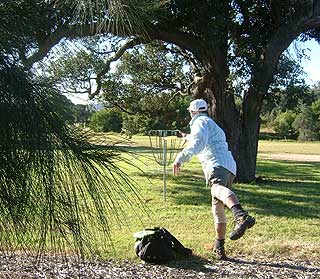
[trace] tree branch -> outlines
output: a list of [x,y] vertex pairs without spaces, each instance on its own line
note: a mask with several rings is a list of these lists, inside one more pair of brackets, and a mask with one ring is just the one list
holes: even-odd
[[[26,68],[31,68],[33,64],[43,59],[52,48],[56,45],[63,39],[91,36],[98,34],[108,33],[104,30],[99,29],[97,25],[93,24],[71,25],[65,24],[57,27],[51,34],[44,38],[38,39],[38,50],[30,56],[26,58],[21,57]],[[155,27],[154,30],[146,31],[140,34],[136,33],[137,34],[117,34],[117,36],[126,37],[135,36],[141,40],[140,44],[141,43],[151,42],[153,40],[159,40],[168,42],[180,46],[182,49],[189,50],[194,53],[200,57],[203,53],[196,51],[202,48],[198,48],[199,44],[203,45],[204,43],[202,40],[193,35],[177,31],[172,32],[170,31],[162,31]]]
[[122,111],[123,112],[127,113],[129,115],[135,115],[135,113],[132,113],[134,112],[127,110],[129,109],[126,109],[125,105],[123,105],[117,101],[112,101],[114,100],[108,99],[107,97],[105,98],[107,102],[109,102],[112,106],[116,107]]
[[138,45],[143,43],[147,43],[151,42],[150,40],[143,37],[136,37],[131,40],[126,42],[124,45],[120,47],[114,55],[107,60],[103,69],[97,74],[96,79],[97,87],[95,91],[89,95],[90,100],[91,99],[98,95],[100,93],[102,85],[102,78],[110,69],[110,64],[113,62],[117,61],[127,50],[132,48]]
[[[264,49],[264,53],[261,54],[260,61],[260,70],[254,71],[255,73],[253,84],[262,90],[248,90],[248,95],[251,92],[263,93],[267,92],[267,88],[268,88],[271,81],[278,62],[281,55],[298,36],[303,33],[311,29],[320,27],[320,1],[316,0],[318,1],[314,1],[313,10],[306,10],[306,13],[295,19],[295,20],[280,26],[276,29],[268,43]],[[263,75],[263,78],[260,76]]]
[[60,26],[46,38],[38,41],[39,49],[33,54],[27,58],[21,59],[26,68],[31,68],[33,64],[43,59],[52,48],[57,44],[64,38],[75,38],[83,36],[90,36],[94,35],[96,31],[96,26],[88,24],[80,26],[72,25],[73,26],[62,25]]
[[62,93],[67,94],[87,94],[88,92],[88,90],[83,91],[74,89],[75,90],[60,89]]
[[165,41],[163,42],[171,43],[179,47],[184,50],[188,50],[188,51],[192,52],[199,61],[202,61],[204,53],[202,52],[204,45],[205,47],[205,42],[199,38],[191,34],[186,33],[178,31],[172,31],[158,30],[154,30],[149,32],[148,35],[151,39],[156,40]]
[[[75,38],[79,37],[92,36],[97,34],[97,28],[93,25],[87,24],[80,27],[75,25],[69,26],[64,25],[59,27],[49,36],[44,40],[38,42],[39,46],[39,50],[27,58],[22,57],[23,63],[26,68],[31,68],[34,63],[39,61],[43,59],[52,48],[57,44],[64,38]],[[97,87],[95,91],[89,93],[89,98],[91,99],[100,93],[101,87],[102,86],[101,81],[102,77],[110,70],[110,64],[115,61],[116,61],[123,55],[125,51],[135,46],[144,43],[148,43],[152,41],[149,37],[137,36],[131,40],[127,41],[114,55],[107,60],[105,65],[101,72],[97,74],[96,79]]]
[[196,76],[200,76],[201,75],[201,71],[198,66],[197,63],[197,61],[193,58],[195,57],[193,57],[187,53],[187,51],[179,47],[178,48],[178,49],[181,54],[188,62],[192,69],[192,71]]

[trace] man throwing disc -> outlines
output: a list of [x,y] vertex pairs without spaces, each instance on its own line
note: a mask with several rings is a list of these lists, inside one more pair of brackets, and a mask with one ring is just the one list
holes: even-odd
[[190,125],[191,133],[187,134],[181,132],[181,136],[187,141],[187,145],[177,156],[173,164],[173,171],[174,175],[178,175],[182,164],[190,160],[193,155],[197,155],[201,163],[207,184],[211,185],[212,205],[212,211],[214,218],[216,238],[213,250],[219,260],[227,260],[224,246],[226,231],[226,227],[227,219],[225,213],[225,206],[231,210],[235,221],[235,225],[230,235],[230,240],[236,240],[242,237],[247,229],[251,228],[255,223],[255,219],[249,215],[242,207],[235,193],[231,191],[231,186],[236,174],[236,164],[234,158],[229,150],[224,131],[208,116],[207,111],[208,107],[206,101],[202,99],[196,99],[190,103],[189,110],[191,117]]

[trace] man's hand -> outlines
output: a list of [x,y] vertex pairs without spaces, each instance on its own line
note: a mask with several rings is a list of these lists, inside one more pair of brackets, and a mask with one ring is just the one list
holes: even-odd
[[186,138],[188,134],[183,132],[179,130],[177,134],[177,138],[178,137],[182,139],[181,142],[181,146],[184,146],[186,144],[187,140],[187,138]]
[[173,173],[174,175],[178,175],[180,172],[180,166],[182,165],[176,162],[174,162],[173,167]]
[[178,129],[177,136],[177,137],[181,138],[185,138],[187,135],[187,134],[179,130]]

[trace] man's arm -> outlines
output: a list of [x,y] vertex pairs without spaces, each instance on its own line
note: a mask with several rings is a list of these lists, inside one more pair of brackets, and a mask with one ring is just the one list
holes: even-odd
[[173,164],[173,172],[174,174],[178,174],[180,172],[180,168],[183,163],[189,161],[193,155],[197,155],[207,143],[207,130],[204,126],[202,122],[201,122],[194,126],[192,128],[191,134],[186,134],[186,138],[188,142],[188,144],[177,156]]
[[188,140],[190,136],[190,134],[182,132],[183,131],[178,131],[177,137],[182,138],[182,146],[186,145],[185,144]]

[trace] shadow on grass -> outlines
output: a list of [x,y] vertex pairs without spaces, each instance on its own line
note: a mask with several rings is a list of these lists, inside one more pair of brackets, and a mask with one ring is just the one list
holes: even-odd
[[[320,204],[320,183],[314,182],[299,182],[283,181],[274,179],[270,179],[254,184],[233,184],[233,190],[237,195],[244,207],[245,208],[252,208],[261,215],[297,218],[318,218],[320,215],[320,209],[318,205]],[[211,197],[210,188],[206,188],[201,181],[193,179],[187,179],[187,187],[185,183],[186,180],[177,181],[172,194],[176,204],[191,205],[211,205]]]
[[173,190],[174,188],[173,197],[176,204],[191,205],[211,205],[211,196],[210,187],[206,187],[205,182],[203,176],[196,172],[188,171],[188,175],[186,174],[180,176],[182,177],[174,177],[173,180],[174,185]]
[[129,152],[138,154],[143,153],[150,153],[152,156],[152,149],[151,147],[143,146],[121,146],[121,145],[117,147],[121,150],[129,151]]
[[267,180],[255,185],[235,185],[234,191],[245,206],[255,208],[255,211],[262,215],[270,215],[282,217],[306,218],[318,218],[320,215],[320,209],[318,205],[320,202],[320,183],[315,183],[293,182],[273,180]]
[[282,179],[298,180],[307,181],[316,181],[320,182],[320,162],[305,162],[291,161],[261,160],[257,160],[257,174],[264,177]]
[[320,202],[320,163],[316,162],[279,161],[258,161],[257,172],[263,175],[263,179],[253,184],[247,184],[246,187],[236,187],[236,191],[243,202],[256,208],[261,214],[268,215],[272,215],[285,217],[304,218],[318,218],[320,215],[320,209],[318,205]]
[[[253,210],[262,215],[297,218],[319,218],[320,214],[320,177],[320,163],[310,162],[266,161],[258,161],[258,172],[265,177],[256,182],[248,184],[234,184],[233,189],[239,198],[245,208],[253,208]],[[184,170],[183,174],[176,177],[170,177],[168,181],[168,193],[174,200],[176,204],[187,205],[211,205],[211,200],[210,187],[206,188],[202,172],[196,170]],[[157,178],[162,179],[161,173]]]
[[[188,170],[178,176],[168,176],[167,185],[167,190],[168,194],[172,197],[177,205],[206,205],[211,204],[211,199],[210,188],[205,186],[205,182],[202,173],[196,170]],[[148,179],[158,179],[162,181],[163,177],[163,173],[152,173],[140,173],[140,176],[146,177]]]
[[[139,146],[128,146],[120,145],[117,147],[121,150],[122,150],[137,154],[149,153],[152,156],[153,153],[157,154],[160,153],[162,154],[163,153],[163,149],[162,147],[156,148],[157,147]],[[167,154],[171,154],[169,153],[172,152],[173,152],[174,155],[182,149],[176,148],[172,148],[168,147],[167,150]],[[166,155],[168,156],[170,155]]]

